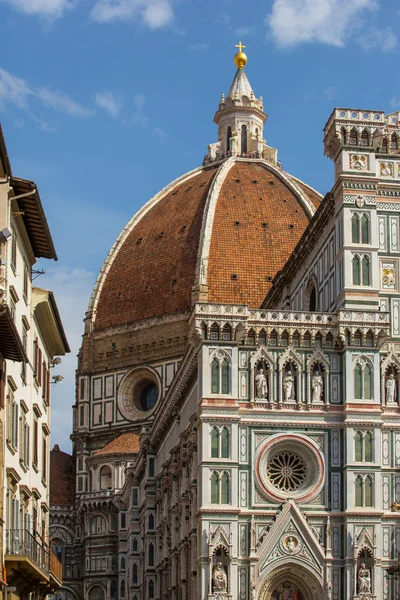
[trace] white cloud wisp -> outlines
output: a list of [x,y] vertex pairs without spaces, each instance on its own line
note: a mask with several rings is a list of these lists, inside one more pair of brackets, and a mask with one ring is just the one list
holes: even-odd
[[73,100],[67,95],[59,91],[54,91],[46,87],[40,87],[32,86],[24,80],[13,75],[4,69],[0,67],[0,110],[6,110],[8,106],[24,111],[35,122],[48,125],[41,119],[33,114],[35,110],[35,103],[60,113],[75,117],[87,117],[92,115],[92,112]]
[[97,0],[94,5],[90,13],[92,19],[97,22],[102,23],[125,20],[138,20],[142,22],[151,29],[159,29],[171,25],[174,20],[174,15],[172,6],[169,0]]
[[271,13],[266,20],[272,38],[279,47],[293,47],[305,42],[317,42],[339,47],[344,46],[346,40],[351,33],[359,29],[362,17],[368,13],[379,8],[378,0],[354,0],[350,2],[346,0],[274,0]]

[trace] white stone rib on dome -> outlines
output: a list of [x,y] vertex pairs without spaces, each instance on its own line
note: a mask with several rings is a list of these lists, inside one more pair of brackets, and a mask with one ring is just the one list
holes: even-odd
[[146,213],[163,198],[163,197],[177,186],[190,179],[205,169],[202,165],[182,175],[169,184],[153,197],[149,200],[135,214],[124,228],[111,248],[103,264],[96,281],[89,301],[88,315],[93,323],[96,319],[96,311],[103,285],[119,250],[133,229]]

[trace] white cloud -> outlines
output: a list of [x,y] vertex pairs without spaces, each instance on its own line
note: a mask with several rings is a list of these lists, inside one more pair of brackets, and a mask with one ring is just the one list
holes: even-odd
[[131,20],[138,19],[152,29],[162,28],[172,24],[174,20],[174,15],[170,0],[97,0],[94,5],[90,13],[93,20],[102,23],[121,20]]
[[235,36],[239,37],[240,38],[248,36],[252,36],[255,35],[256,31],[256,27],[254,26],[239,26],[233,30]]
[[52,375],[61,374],[64,378],[63,382],[52,386],[51,440],[52,447],[57,443],[67,452],[71,452],[69,437],[72,432],[72,406],[75,401],[75,371],[77,367],[77,354],[80,347],[83,331],[83,320],[96,277],[95,273],[82,268],[70,268],[60,265],[47,269],[46,274],[36,283],[40,286],[53,291],[59,310],[68,341],[72,352],[62,358],[62,363],[53,369]]
[[397,47],[398,41],[397,37],[391,27],[380,29],[371,29],[366,31],[366,33],[359,37],[358,40],[362,48],[367,51],[370,50],[380,50],[384,52],[391,52]]
[[19,12],[26,13],[24,14],[38,16],[49,19],[56,19],[62,17],[65,12],[73,7],[75,3],[74,0],[0,0],[4,3],[7,3]]
[[98,92],[94,97],[94,100],[97,106],[102,109],[106,111],[112,118],[117,118],[120,114],[123,107],[123,101],[121,97],[115,96],[112,92],[108,91]]
[[336,97],[337,93],[337,90],[335,86],[331,86],[333,87],[329,87],[324,90],[324,95],[327,99],[331,101],[332,100]]
[[9,106],[23,111],[44,130],[53,131],[58,124],[53,125],[36,116],[34,113],[38,105],[42,107],[50,108],[56,112],[66,114],[70,116],[84,117],[91,116],[92,112],[73,100],[67,95],[59,91],[54,91],[44,87],[39,87],[33,86],[24,80],[13,75],[0,67],[0,110],[6,110]]
[[161,141],[163,142],[167,139],[168,135],[162,128],[157,127],[153,129],[153,135]]
[[189,50],[192,51],[201,51],[206,49],[209,48],[209,44],[207,43],[195,43],[197,44],[192,44],[189,46]]
[[361,23],[361,18],[368,12],[378,9],[379,5],[377,0],[314,0],[273,0],[272,12],[266,20],[271,36],[279,47],[292,47],[304,42],[319,42],[338,47],[343,46],[350,33],[359,28]]

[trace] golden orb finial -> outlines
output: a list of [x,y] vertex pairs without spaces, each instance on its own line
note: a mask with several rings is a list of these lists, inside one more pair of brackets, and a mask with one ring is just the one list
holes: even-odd
[[244,68],[247,62],[247,58],[246,54],[241,49],[246,48],[240,41],[239,44],[235,45],[236,48],[239,48],[239,51],[235,54],[234,59],[235,65],[236,63],[237,68]]

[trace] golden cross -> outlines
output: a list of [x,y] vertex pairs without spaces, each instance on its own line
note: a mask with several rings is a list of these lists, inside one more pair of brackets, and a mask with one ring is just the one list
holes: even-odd
[[242,52],[242,49],[247,47],[243,45],[242,44],[240,40],[239,44],[235,45],[236,48],[239,48],[239,52]]

